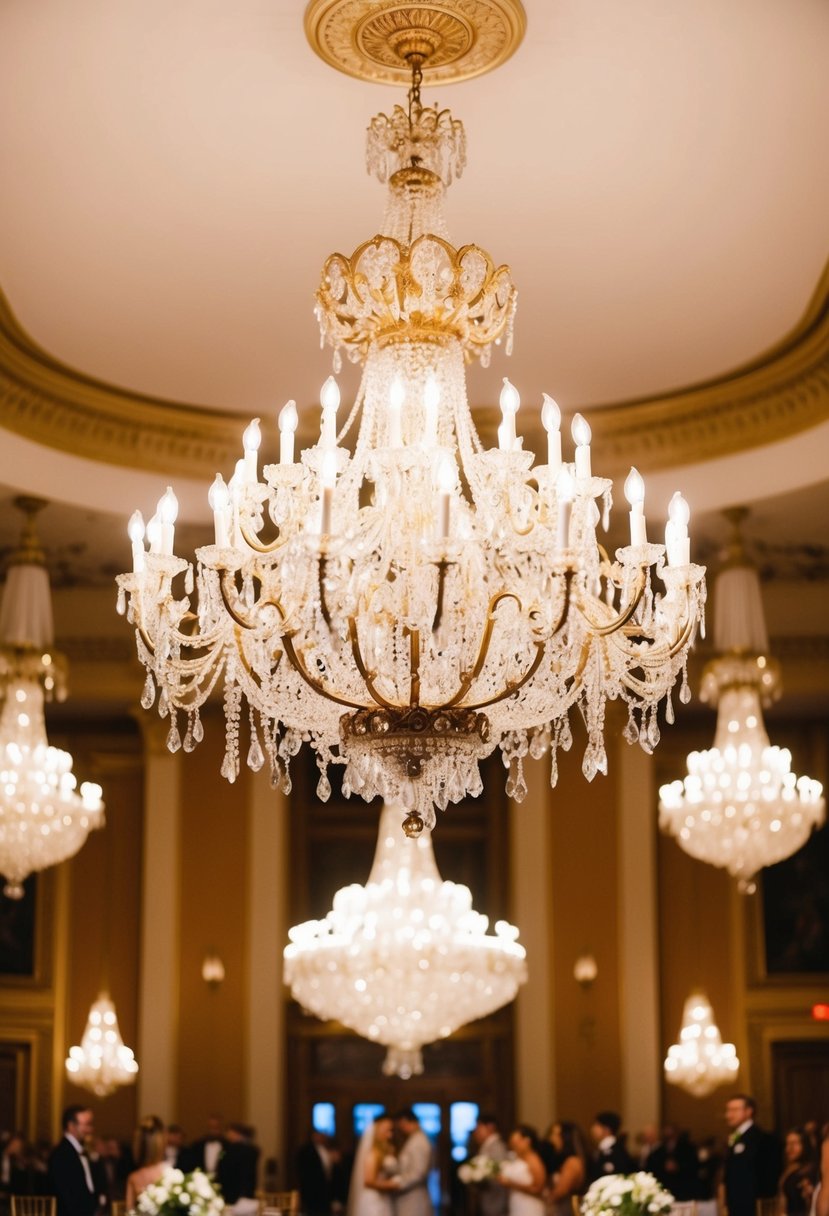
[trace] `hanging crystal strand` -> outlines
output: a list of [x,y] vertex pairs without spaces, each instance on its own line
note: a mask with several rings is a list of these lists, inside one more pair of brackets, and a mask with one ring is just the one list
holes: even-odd
[[188,753],[192,752],[195,746],[195,742],[193,736],[193,714],[187,714],[187,727],[182,745],[185,752]]
[[177,715],[174,709],[170,714],[170,725],[166,740],[166,746],[171,753],[177,752],[181,746],[181,740],[177,723]]
[[247,764],[254,772],[258,772],[262,767],[265,759],[260,742],[255,722],[253,706],[249,706],[249,718],[250,744],[247,755]]
[[628,703],[628,717],[626,725],[623,731],[623,737],[630,746],[637,743],[639,739],[639,729],[636,723],[635,716],[635,706],[632,701]]
[[239,771],[239,724],[242,689],[236,681],[235,667],[229,665],[225,680],[224,699],[224,708],[226,723],[226,747],[220,773],[232,784],[237,778]]
[[155,700],[156,690],[152,674],[148,671],[140,700],[141,706],[145,709],[150,709],[153,705]]
[[679,694],[679,698],[682,704],[688,704],[691,698],[691,691],[688,680],[687,667],[687,655],[682,664],[682,680]]

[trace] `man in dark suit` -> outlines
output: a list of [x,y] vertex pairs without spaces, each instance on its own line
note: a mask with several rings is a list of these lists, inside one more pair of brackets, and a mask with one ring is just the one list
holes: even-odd
[[223,1121],[221,1115],[213,1114],[208,1117],[206,1135],[195,1141],[180,1152],[178,1167],[187,1172],[198,1169],[210,1174],[216,1173],[221,1155],[225,1149],[226,1142],[223,1136]]
[[253,1199],[257,1188],[257,1176],[259,1149],[252,1141],[252,1129],[240,1123],[230,1123],[227,1129],[224,1150],[219,1159],[217,1169],[217,1180],[226,1204],[232,1205],[242,1198]]
[[63,1136],[50,1155],[48,1169],[50,1187],[57,1200],[57,1216],[94,1216],[104,1199],[102,1188],[95,1176],[96,1163],[92,1162],[86,1151],[86,1144],[94,1129],[94,1119],[92,1110],[84,1106],[75,1105],[65,1108],[62,1119]]
[[312,1128],[308,1140],[299,1148],[296,1158],[296,1170],[299,1186],[302,1212],[307,1216],[330,1216],[334,1194],[334,1177],[335,1155],[331,1150],[329,1137],[324,1133]]
[[780,1152],[775,1138],[758,1127],[755,1122],[756,1105],[752,1097],[738,1093],[727,1100],[725,1111],[725,1120],[730,1132],[724,1173],[725,1200],[729,1216],[755,1216],[756,1200],[763,1198],[771,1198],[776,1194],[780,1165]]
[[635,1164],[619,1134],[622,1118],[614,1111],[602,1111],[597,1114],[591,1127],[591,1136],[597,1147],[591,1157],[589,1169],[590,1182],[606,1175],[631,1173],[636,1169]]

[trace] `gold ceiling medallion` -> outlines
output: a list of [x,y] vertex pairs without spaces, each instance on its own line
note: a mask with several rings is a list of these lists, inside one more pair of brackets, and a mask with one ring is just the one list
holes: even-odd
[[348,75],[377,83],[409,83],[412,58],[419,59],[431,85],[472,78],[496,68],[513,54],[523,39],[527,19],[520,0],[453,0],[443,3],[421,0],[311,0],[305,14],[305,30],[310,45],[323,60]]

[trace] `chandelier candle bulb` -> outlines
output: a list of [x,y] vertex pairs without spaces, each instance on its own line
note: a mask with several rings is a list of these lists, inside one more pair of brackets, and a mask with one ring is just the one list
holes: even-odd
[[161,524],[160,543],[159,551],[163,554],[168,556],[172,555],[174,546],[174,527],[178,512],[178,500],[172,488],[168,486],[165,493],[158,502],[157,513]]
[[672,496],[669,506],[669,516],[665,534],[666,541],[667,561],[670,566],[686,565],[690,564],[690,543],[688,531],[688,525],[690,518],[690,508],[680,492],[676,491]]
[[578,481],[590,479],[591,475],[591,458],[590,445],[592,434],[590,426],[586,419],[578,412],[574,417],[571,426],[571,434],[576,445],[575,454],[575,474]]
[[149,545],[149,550],[151,554],[158,554],[161,550],[162,525],[157,510],[146,524],[146,538]]
[[229,517],[231,505],[230,492],[221,474],[217,473],[208,495],[209,506],[213,512],[215,544],[220,547],[227,547],[229,543]]
[[280,435],[280,465],[290,465],[294,463],[295,456],[294,449],[295,434],[298,424],[298,414],[295,401],[289,400],[279,413],[278,420]]
[[573,477],[567,465],[562,465],[556,483],[558,502],[558,531],[557,542],[560,550],[566,550],[569,546],[569,534],[573,500],[575,487]]
[[424,413],[425,417],[424,436],[424,442],[429,446],[434,445],[437,440],[438,412],[440,400],[440,388],[434,376],[430,375],[427,380],[424,392]]
[[502,389],[500,395],[500,406],[502,414],[502,422],[498,429],[499,450],[509,452],[515,450],[517,445],[515,423],[515,417],[520,405],[520,397],[518,391],[511,383],[508,378],[504,377]]
[[259,448],[261,444],[260,418],[254,418],[243,433],[243,444],[245,456],[245,474],[246,482],[250,484],[256,483],[258,476],[257,460]]
[[439,462],[437,472],[437,484],[440,495],[439,530],[440,540],[448,539],[450,524],[451,496],[456,484],[456,473],[451,459],[445,453]]
[[336,450],[325,451],[322,459],[320,471],[321,497],[321,535],[328,536],[331,530],[331,521],[334,489],[336,482],[337,463]]
[[388,445],[393,448],[398,448],[402,446],[402,409],[405,398],[405,390],[402,380],[396,376],[390,388],[388,422]]
[[625,496],[631,507],[630,515],[630,533],[632,546],[642,546],[647,544],[646,524],[643,507],[645,492],[644,481],[636,468],[632,467],[624,485]]
[[551,484],[555,484],[561,465],[561,436],[560,432],[561,412],[557,402],[544,392],[541,416],[543,425],[547,435],[547,453],[548,475]]
[[336,446],[336,423],[337,413],[340,403],[340,391],[337,383],[333,376],[329,376],[323,384],[320,396],[322,411],[320,441],[320,447],[326,450],[333,450]]
[[144,540],[145,530],[143,518],[140,510],[135,510],[131,516],[128,525],[128,535],[132,543],[133,569],[135,573],[143,572],[145,555]]

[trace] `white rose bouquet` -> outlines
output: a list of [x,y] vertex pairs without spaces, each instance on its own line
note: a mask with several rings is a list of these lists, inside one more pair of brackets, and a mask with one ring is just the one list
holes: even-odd
[[220,1216],[226,1206],[219,1190],[205,1173],[197,1169],[188,1174],[167,1165],[156,1183],[150,1184],[139,1196],[137,1205],[138,1211],[146,1216]]
[[460,1165],[458,1172],[458,1176],[462,1182],[468,1185],[490,1181],[497,1177],[500,1167],[498,1162],[484,1155],[477,1155]]
[[651,1174],[641,1171],[631,1175],[609,1175],[598,1179],[590,1186],[583,1199],[581,1209],[583,1216],[655,1216],[669,1212],[675,1201],[674,1196],[662,1187]]

